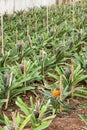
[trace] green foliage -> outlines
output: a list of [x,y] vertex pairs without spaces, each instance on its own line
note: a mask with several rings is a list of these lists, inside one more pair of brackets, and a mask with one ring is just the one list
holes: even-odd
[[[83,122],[87,125],[87,120],[85,116],[83,115],[79,115],[79,116]],[[87,130],[87,127],[84,127],[84,130]]]
[[[63,94],[62,96],[63,96],[62,100],[61,102],[60,97],[59,95],[56,99],[53,95],[52,92],[46,91],[48,90],[43,89],[41,92],[45,97],[46,102],[48,100],[50,100],[50,105],[49,109],[52,113],[59,114],[57,113],[62,113],[66,111],[74,110],[75,108],[72,106],[66,103],[65,99],[67,98],[64,98]],[[62,108],[62,112],[60,110],[60,105]]]
[[4,113],[4,122],[5,126],[3,127],[4,128],[0,127],[0,130],[4,130],[2,129],[6,130],[13,129],[17,130],[15,129],[19,130],[23,130],[23,129],[28,122],[29,122],[31,115],[27,116],[24,120],[21,121],[21,117],[20,116],[18,112],[17,115],[15,115],[14,119],[15,117],[15,123],[14,120],[12,122]]
[[[83,120],[85,124],[87,124],[87,120],[84,116],[80,115],[80,117],[82,120],[82,122]],[[84,130],[87,130],[87,127],[84,127]]]
[[23,113],[24,113],[25,117],[31,114],[31,116],[30,120],[28,124],[30,126],[36,130],[39,130],[40,127],[41,130],[47,127],[51,122],[51,120],[56,116],[54,115],[47,115],[48,111],[47,112],[49,105],[50,101],[48,99],[48,101],[44,106],[39,99],[36,103],[35,105],[31,96],[30,99],[31,108],[30,106],[29,108],[26,104],[26,103],[23,102],[21,98],[18,97],[17,100],[16,105],[17,103],[17,107],[18,105]]
[[[48,75],[56,80],[56,83],[54,83],[54,89],[57,85],[57,89],[58,88],[57,84],[59,84],[60,78],[59,76],[61,75],[62,76],[62,80],[63,90],[62,89],[63,96],[63,100],[66,100],[64,99],[71,95],[72,91],[73,93],[77,91],[77,90],[81,91],[79,90],[84,91],[84,89],[86,94],[87,92],[85,87],[83,88],[84,87],[80,87],[80,84],[78,88],[76,87],[80,82],[85,80],[86,78],[87,80],[87,75],[84,75],[83,72],[83,68],[82,70],[79,64],[78,67],[76,67],[73,73],[73,77],[74,79],[72,82],[72,73],[68,74],[69,75],[67,78],[67,76],[64,69],[61,67],[56,67],[55,72],[56,70],[57,74],[48,73],[50,74]],[[74,86],[74,89],[72,89],[72,86]]]
[[[10,95],[9,100],[10,100],[14,97],[15,97],[21,93],[22,93],[28,90],[31,90],[36,89],[34,88],[38,86],[36,85],[37,86],[32,85],[35,83],[33,82],[39,82],[42,78],[42,76],[40,74],[40,67],[38,67],[36,60],[33,64],[31,60],[27,61],[26,62],[26,76],[24,76],[24,64],[23,67],[23,73],[20,67],[20,64],[16,63],[18,64],[13,66],[8,66],[8,70],[4,71],[4,75],[3,72],[0,74],[0,98],[3,99],[7,98],[7,94],[9,90],[10,91]],[[11,85],[9,85],[10,81],[10,75],[12,72],[12,78]],[[24,84],[26,81],[26,86],[24,86]]]
[[[87,126],[87,117],[84,115],[79,115],[79,116],[81,119],[85,124]],[[80,104],[80,106],[86,109],[87,109],[87,104]],[[84,126],[84,130],[87,130],[87,127],[85,127]]]
[[[26,123],[33,127],[36,130],[43,129],[50,124],[50,119],[54,117],[54,115],[46,117],[46,112],[49,107],[54,109],[49,111],[53,112],[54,111],[58,112],[60,104],[66,111],[73,108],[65,103],[65,99],[70,97],[72,92],[76,96],[82,97],[83,98],[87,98],[87,89],[85,86],[87,82],[87,0],[82,3],[77,2],[74,6],[74,23],[72,17],[73,8],[72,4],[63,6],[53,6],[49,7],[48,17],[48,33],[47,30],[47,7],[37,8],[33,8],[26,12],[24,11],[16,12],[12,15],[5,14],[3,17],[4,19],[3,27],[4,31],[4,55],[1,54],[2,44],[0,44],[0,110],[5,103],[7,98],[8,92],[10,92],[9,101],[13,100],[17,96],[24,92],[33,90],[35,93],[35,87],[39,87],[42,89],[45,96],[48,96],[49,101],[44,105],[41,104],[39,100],[35,106],[31,97],[30,100],[31,107],[29,107],[19,98],[17,98],[17,104],[24,113],[23,124],[20,125],[20,130],[26,125]],[[62,101],[61,103],[60,98],[54,99],[50,91],[54,90],[56,88],[60,89],[59,82],[59,78],[61,74],[63,83]],[[72,75],[68,71],[69,75],[65,74],[67,69],[71,71],[71,62],[72,58],[74,61],[74,70],[73,75],[74,80],[72,82]],[[24,61],[26,61],[26,73],[25,75],[24,68]],[[48,79],[52,79],[55,80],[51,83]],[[8,122],[8,118],[4,116],[6,122]],[[49,92],[44,90],[49,88]],[[38,118],[35,118],[35,114],[36,113]],[[11,77],[12,73],[12,80],[10,84]],[[40,107],[36,110],[37,105]],[[1,122],[4,119],[0,118]],[[39,118],[37,112],[39,112]],[[43,86],[42,88],[39,86]],[[1,36],[0,41],[1,43]],[[1,27],[1,22],[0,25]]]

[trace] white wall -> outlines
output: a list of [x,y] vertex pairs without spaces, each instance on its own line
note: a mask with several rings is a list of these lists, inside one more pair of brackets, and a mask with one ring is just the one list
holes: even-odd
[[44,6],[55,4],[55,0],[0,0],[0,14],[2,14],[6,12],[11,13],[12,13],[14,9],[14,11],[21,10],[23,10],[29,8],[29,7],[38,6],[38,7],[42,6],[46,5]]

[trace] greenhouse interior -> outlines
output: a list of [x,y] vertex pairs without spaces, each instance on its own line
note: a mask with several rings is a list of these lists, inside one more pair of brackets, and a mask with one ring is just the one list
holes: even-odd
[[0,0],[0,130],[87,130],[87,0],[24,0]]

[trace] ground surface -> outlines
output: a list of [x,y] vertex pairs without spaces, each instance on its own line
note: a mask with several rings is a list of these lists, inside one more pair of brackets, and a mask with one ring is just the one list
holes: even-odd
[[[81,121],[80,117],[79,119],[79,114],[82,114],[80,115],[85,114],[87,117],[87,109],[82,107],[82,106],[79,105],[82,104],[87,104],[87,100],[86,100],[79,98],[80,99],[71,100],[71,98],[69,102],[70,104],[71,105],[75,107],[75,110],[73,110],[63,113],[65,114],[60,114],[56,116],[56,118],[52,121],[51,125],[47,128],[44,130],[84,130],[83,127],[84,126],[86,125]],[[11,117],[11,112],[10,112],[11,110],[14,111],[16,110],[19,111],[19,108],[15,105],[13,104],[15,103],[11,103],[8,107],[9,108],[8,110],[4,110],[4,109],[3,107],[3,112],[9,117]],[[29,104],[29,99],[30,95],[32,95],[35,101],[35,96],[33,95],[34,94],[29,92],[25,95],[27,96],[21,96],[24,101],[28,104]],[[31,130],[30,128],[26,128],[28,129],[24,129],[27,130]]]
[[[81,121],[81,120],[78,115],[80,114],[84,114],[82,113],[86,114],[86,109],[83,109],[80,105],[79,107],[79,103],[83,103],[83,101],[79,100],[81,101],[77,100],[75,101],[77,102],[73,102],[74,107],[75,105],[76,110],[71,111],[66,113],[65,114],[60,116],[60,115],[55,118],[49,127],[44,130],[84,130],[83,127],[84,126],[86,125]],[[87,101],[84,101],[84,103],[87,102]]]

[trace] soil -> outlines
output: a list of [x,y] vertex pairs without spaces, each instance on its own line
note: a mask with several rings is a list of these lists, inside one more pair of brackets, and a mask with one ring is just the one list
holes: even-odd
[[86,115],[87,111],[87,109],[80,106],[80,103],[87,103],[86,99],[84,102],[82,99],[78,99],[75,101],[71,102],[71,105],[72,103],[75,107],[75,110],[72,110],[60,116],[61,115],[57,115],[55,119],[54,119],[49,127],[44,130],[85,130],[83,128],[85,125],[83,121],[81,121],[81,119],[79,117],[80,113],[82,116],[82,114]]
[[[79,117],[79,115],[85,114],[86,117],[87,115],[87,109],[82,107],[82,106],[79,105],[82,104],[87,104],[87,100],[79,98],[72,100],[71,99],[69,100],[68,101],[69,104],[75,107],[75,110],[73,110],[66,112],[62,114],[58,114],[52,122],[50,126],[47,128],[43,130],[84,130],[83,127],[86,126],[81,120]],[[4,110],[4,106],[2,111],[7,115],[7,116],[11,118],[11,111],[16,111],[14,110],[19,111],[21,110],[13,103],[10,103],[8,107],[9,108],[8,110]],[[34,100],[36,100],[36,96],[32,93],[28,92],[27,91],[26,96],[24,96],[22,95],[21,97],[25,103],[26,102],[29,106],[29,99],[32,94]],[[26,130],[30,130],[30,128],[26,128],[28,129],[23,129]],[[4,125],[2,124],[0,124],[0,125]]]

